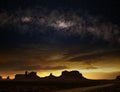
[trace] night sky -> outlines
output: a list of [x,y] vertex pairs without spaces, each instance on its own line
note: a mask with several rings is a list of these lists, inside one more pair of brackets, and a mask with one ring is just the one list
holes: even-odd
[[16,73],[22,73],[27,70],[30,71],[37,71],[39,76],[43,77],[49,75],[49,73],[53,73],[54,75],[59,76],[63,70],[77,70],[81,72],[86,78],[95,79],[109,79],[114,78],[118,75],[120,75],[120,16],[119,12],[120,6],[119,0],[1,0],[0,3],[0,75],[4,77],[9,75],[12,79]]

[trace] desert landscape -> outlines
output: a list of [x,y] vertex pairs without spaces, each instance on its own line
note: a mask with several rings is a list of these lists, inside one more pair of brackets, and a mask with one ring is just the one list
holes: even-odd
[[0,92],[120,92],[120,12],[120,0],[0,0]]
[[63,71],[61,76],[60,77],[56,77],[51,74],[49,76],[42,78],[38,77],[36,74],[36,72],[25,72],[25,74],[16,74],[14,79],[2,79],[0,82],[0,92],[32,92],[111,92],[116,91],[114,92],[119,92],[120,90],[119,85],[120,87],[120,81],[119,79],[111,80],[92,80],[84,78],[78,71]]

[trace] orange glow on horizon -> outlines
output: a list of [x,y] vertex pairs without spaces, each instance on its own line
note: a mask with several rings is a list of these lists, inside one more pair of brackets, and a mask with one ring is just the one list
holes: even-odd
[[[108,72],[100,71],[95,70],[97,71],[88,70],[90,71],[86,70],[78,70],[83,76],[84,77],[88,79],[115,79],[117,75],[120,75],[120,72],[119,71],[115,72],[115,71],[110,72],[106,71]],[[50,75],[51,72],[54,76],[59,77],[61,75],[62,71],[65,71],[63,70],[60,70],[56,71],[37,71],[37,75],[40,77],[45,77]],[[2,78],[5,79],[6,79],[9,75],[10,79],[14,79],[15,78],[15,74],[12,74],[8,75],[2,75]],[[24,74],[24,72],[17,72],[19,73],[15,73],[18,74]],[[72,71],[72,69],[68,69],[67,71]],[[78,69],[73,69],[76,70]]]

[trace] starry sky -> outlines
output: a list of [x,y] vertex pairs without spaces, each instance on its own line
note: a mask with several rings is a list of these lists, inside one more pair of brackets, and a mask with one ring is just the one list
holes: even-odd
[[39,76],[43,77],[49,75],[49,73],[53,73],[55,76],[59,76],[63,70],[77,70],[81,72],[84,77],[91,79],[112,79],[119,75],[120,75],[120,18],[119,9],[120,3],[116,0],[100,0],[102,1],[94,0],[1,0],[0,3],[0,75],[4,77],[9,75],[12,79],[16,73],[24,73],[25,70],[32,71],[37,71]]

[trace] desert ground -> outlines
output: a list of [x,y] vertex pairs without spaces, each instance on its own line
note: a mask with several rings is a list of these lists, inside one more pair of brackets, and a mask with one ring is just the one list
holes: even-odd
[[35,82],[25,82],[11,81],[13,82],[9,81],[4,81],[0,82],[0,92],[120,92],[120,82],[116,81],[82,81],[78,83],[76,82],[46,82],[48,81],[44,82],[37,81]]

